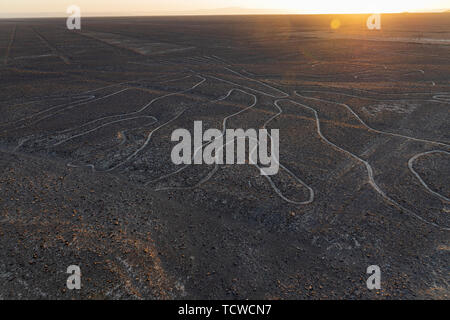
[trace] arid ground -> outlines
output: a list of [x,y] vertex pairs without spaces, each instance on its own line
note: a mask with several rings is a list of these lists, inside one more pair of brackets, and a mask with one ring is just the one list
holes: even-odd
[[[82,19],[82,30],[67,30],[65,19],[0,20],[0,299],[437,299],[449,299],[450,201],[450,13],[382,15],[382,30],[366,30],[367,15],[158,17]],[[206,128],[263,128],[280,130],[280,172],[273,176],[262,176],[255,165],[174,165],[171,160],[171,133],[180,127],[192,131],[194,121],[201,121]],[[67,266],[79,265],[82,273],[82,290],[66,289]],[[377,264],[381,270],[381,290],[368,290],[366,268]]]

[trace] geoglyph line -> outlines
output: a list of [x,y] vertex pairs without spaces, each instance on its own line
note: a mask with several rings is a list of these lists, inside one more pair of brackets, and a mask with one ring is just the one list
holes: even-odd
[[12,47],[16,36],[17,28],[17,24],[15,24],[10,37],[10,40],[6,49],[6,51],[4,61],[4,62],[5,67],[8,63],[8,61],[10,53]]
[[417,154],[411,158],[410,158],[408,162],[408,166],[410,170],[428,192],[436,196],[442,200],[446,202],[450,202],[450,199],[434,191],[430,188],[416,171],[415,171],[413,166],[415,161],[419,158],[426,155],[438,153],[443,153],[449,155],[450,155],[450,152],[445,151],[441,150],[432,150],[434,151],[430,151]]
[[[152,104],[162,98],[176,94],[183,93],[190,90],[194,88],[199,84],[206,80],[203,78],[202,82],[198,83],[189,89],[180,91],[175,93],[172,93],[161,96],[154,99],[148,103],[143,107],[137,111],[122,114],[103,117],[90,121],[82,125],[77,127],[64,130],[56,133],[59,134],[65,133],[79,129],[100,121],[107,119],[109,119],[127,116],[130,117],[137,114],[141,113],[145,110]],[[91,132],[106,126],[107,125],[116,123],[121,121],[125,121],[126,120],[111,121],[104,125],[101,125],[91,130],[87,130],[83,133],[78,134],[77,137]],[[94,102],[106,98],[112,95],[107,96],[103,97],[93,100],[87,101],[87,103]],[[73,138],[69,138],[55,145],[59,145]],[[112,94],[113,95],[128,89],[129,88],[124,89],[119,91]],[[79,105],[71,105],[70,109],[74,107]],[[64,108],[64,109],[58,111],[64,111],[70,108]],[[38,142],[46,139],[42,139],[35,141]],[[55,115],[55,113],[50,115],[51,116]],[[140,117],[146,117],[145,115]],[[139,118],[138,116],[133,118]],[[153,117],[156,121],[157,119]]]
[[[309,195],[308,200],[304,201],[296,201],[289,199],[285,196],[283,194],[275,184],[270,176],[264,174],[264,176],[268,181],[270,185],[277,195],[285,201],[292,204],[303,205],[312,203],[314,200],[314,190],[294,174],[294,173],[284,166],[278,163],[281,167],[299,183],[303,186],[308,189]],[[223,97],[217,99],[216,101],[226,100],[234,91],[237,91],[249,95],[255,100],[251,105],[236,112],[224,118],[222,122],[222,138],[224,137],[226,130],[226,124],[229,119],[250,109],[256,106],[257,102],[257,97],[254,95],[237,88],[233,88]],[[201,180],[193,186],[189,187],[160,187],[155,189],[156,191],[169,190],[190,190],[198,187],[210,180],[218,169],[219,165],[215,164],[214,168]],[[174,175],[186,169],[189,165],[184,165],[184,166],[171,173],[162,176],[146,183],[145,185],[156,182]],[[263,128],[265,129],[267,124],[282,113],[282,110],[276,100],[275,105],[278,109],[280,111],[264,123]],[[194,151],[193,160],[197,153],[202,151],[203,147],[211,143],[211,141],[203,144],[200,148]],[[227,145],[235,142],[235,138],[231,141],[227,141],[226,145],[221,147],[221,149]],[[262,168],[257,164],[252,164],[260,170]],[[256,151],[254,149],[250,150],[250,154]],[[269,133],[269,135],[272,141],[272,138]],[[278,159],[276,159],[277,163]]]
[[[427,220],[401,205],[391,198],[379,187],[374,178],[372,166],[366,161],[349,151],[342,148],[328,140],[321,131],[319,114],[314,108],[287,98],[291,95],[283,91],[258,80],[252,79],[227,67],[223,67],[227,70],[245,80],[254,82],[281,94],[281,96],[275,95],[211,75],[202,76],[192,71],[202,80],[190,88],[182,91],[167,94],[156,98],[152,100],[137,111],[95,119],[76,128],[63,130],[69,132],[106,119],[127,117],[102,124],[94,128],[89,129],[58,142],[52,146],[60,145],[68,141],[116,123],[143,118],[152,118],[152,125],[158,121],[154,116],[134,116],[148,109],[154,102],[167,97],[187,92],[194,89],[205,82],[207,77],[238,87],[232,89],[223,97],[215,101],[226,100],[235,90],[253,97],[254,101],[251,105],[235,113],[224,118],[222,122],[222,138],[226,129],[227,120],[251,108],[255,107],[258,101],[256,96],[247,90],[273,98],[279,98],[273,104],[279,111],[264,122],[263,128],[283,113],[280,102],[286,101],[307,109],[313,112],[315,119],[317,132],[320,138],[332,147],[354,159],[365,166],[369,183],[373,189],[387,201],[408,214],[425,223],[446,231],[450,229]],[[85,99],[55,106],[14,122],[15,123],[33,118],[56,109],[56,112],[33,121],[34,124],[64,111],[72,109],[77,106],[108,98],[129,89],[125,88],[105,96],[97,98],[93,95],[81,97]],[[68,163],[68,167],[89,167],[94,171],[109,172],[120,167],[132,160],[147,147],[154,133],[179,118],[185,111],[184,109],[174,117],[149,132],[144,143],[124,160],[108,169],[98,171],[93,164],[75,165]],[[364,126],[369,130],[377,133],[445,147],[450,147],[447,143],[433,141],[411,137],[399,134],[381,131],[370,127],[353,111],[351,107],[345,104],[318,98],[308,97],[295,92],[301,98],[336,104],[343,106]],[[307,204],[314,201],[314,191],[305,183],[287,168],[279,164],[287,173],[299,183],[308,189],[310,195],[308,201],[293,201],[284,196],[269,176],[265,176],[272,188],[281,199],[293,204]],[[409,160],[408,164],[409,168],[426,190],[445,201],[449,199],[430,189],[413,168],[413,164],[416,159],[426,154],[441,152],[449,155],[448,151],[435,150],[416,155]],[[218,170],[217,163],[214,168],[193,187],[170,187],[158,188],[155,190],[184,189],[193,189],[207,182]],[[191,58],[191,60],[201,62],[219,62],[232,66],[222,59],[214,55],[211,57],[207,56]],[[447,92],[442,93],[432,93],[435,100],[425,100],[448,103],[449,96]],[[173,172],[146,183],[146,185],[169,177],[186,169],[189,164]],[[117,84],[84,92],[86,94],[110,87],[122,85]],[[172,62],[160,59],[159,64],[177,65]],[[331,93],[363,98],[355,95],[322,91],[324,93]],[[391,94],[396,95],[431,94],[429,93],[420,93]],[[179,79],[168,80],[162,83],[184,79],[192,76],[187,76]],[[24,138],[19,142],[18,149],[28,138]],[[194,155],[201,150],[194,150]],[[206,142],[202,147],[212,142]],[[121,143],[125,143],[126,136]],[[303,91],[307,93],[316,91]],[[372,98],[364,99],[378,100]],[[239,87],[248,90],[239,89]],[[256,167],[260,168],[256,163]]]
[[446,143],[423,139],[417,138],[395,133],[387,132],[375,129],[366,124],[353,110],[351,107],[346,104],[336,102],[329,100],[322,99],[311,97],[304,96],[295,91],[296,95],[302,98],[319,101],[329,103],[336,104],[345,107],[358,121],[370,131],[372,131],[381,134],[387,135],[404,138],[410,140],[425,143],[434,144],[446,147],[450,147],[450,145],[446,144]]
[[[368,97],[364,97],[356,95],[346,93],[342,93],[331,91],[309,90],[302,90],[302,93],[322,93],[339,95],[357,98],[362,99],[382,102],[383,101],[407,101],[411,100],[416,101],[426,101],[444,103],[450,103],[450,100],[449,101],[445,101],[446,98],[450,99],[450,97],[443,94],[434,94],[431,99],[416,98],[412,98],[404,99],[406,98],[394,99],[379,99]],[[425,94],[427,93],[422,93]]]
[[[154,133],[163,127],[169,124],[175,120],[184,113],[185,109],[173,118],[161,125],[149,132],[145,141],[138,149],[128,156],[125,160],[114,166],[108,169],[104,170],[97,170],[93,164],[89,165],[94,171],[103,172],[109,172],[114,170],[123,165],[138,155],[141,151],[145,149],[151,140]],[[187,92],[194,89],[205,82],[207,80],[200,76],[202,80],[190,88],[188,89],[173,93],[172,93],[156,98],[152,100],[138,111],[130,113],[128,115],[132,114],[136,114],[141,112],[145,110],[149,107],[155,102],[166,97],[175,95]]]
[[373,169],[369,163],[351,152],[342,148],[328,140],[323,134],[321,130],[320,123],[320,119],[317,111],[313,108],[298,102],[291,100],[290,101],[294,104],[298,105],[309,110],[313,112],[316,119],[316,126],[318,135],[328,144],[339,151],[343,152],[364,165],[366,169],[368,177],[368,181],[372,188],[386,200],[395,206],[400,210],[405,212],[419,220],[425,223],[446,231],[450,231],[450,228],[441,226],[433,222],[427,220],[418,215],[412,211],[406,208],[391,198],[379,187],[374,178],[373,173]]

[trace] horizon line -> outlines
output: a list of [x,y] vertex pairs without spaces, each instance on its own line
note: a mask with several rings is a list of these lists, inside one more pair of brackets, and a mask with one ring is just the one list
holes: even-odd
[[[348,13],[342,12],[329,12],[325,13],[309,12],[293,12],[273,9],[245,9],[240,8],[238,9],[250,11],[241,13],[237,12],[224,13],[214,12],[222,9],[200,10],[197,12],[191,11],[177,12],[146,13],[132,12],[125,13],[111,12],[107,13],[95,12],[81,13],[85,17],[93,18],[114,17],[166,17],[189,16],[238,16],[261,15],[348,15],[371,14],[401,14],[440,13],[449,13],[450,9],[440,9],[409,11],[383,12],[369,12],[365,11]],[[66,18],[70,15],[59,12],[39,12],[37,13],[24,13],[23,15],[11,13],[8,16],[0,14],[0,19],[21,19],[52,18]],[[234,8],[223,8],[223,10],[236,9]],[[256,12],[250,12],[254,10]],[[212,11],[209,13],[206,11]]]

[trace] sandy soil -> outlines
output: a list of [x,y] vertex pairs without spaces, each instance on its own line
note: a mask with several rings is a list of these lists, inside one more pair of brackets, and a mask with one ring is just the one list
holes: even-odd
[[[450,80],[449,14],[382,15],[383,31],[370,33],[364,29],[366,16],[299,16],[179,17],[84,19],[82,31],[66,31],[64,19],[0,20],[0,236],[3,242],[0,251],[0,298],[5,299],[199,299],[393,299],[448,299],[449,230]],[[271,177],[261,176],[256,165],[174,165],[169,158],[173,144],[169,137],[177,127],[192,131],[194,121],[202,120],[206,128],[271,128],[280,130],[280,173]],[[378,264],[382,271],[382,289],[371,291],[366,288],[366,267]],[[82,290],[66,290],[67,265],[80,265],[82,272]],[[330,20],[341,20],[341,29],[330,31]]]

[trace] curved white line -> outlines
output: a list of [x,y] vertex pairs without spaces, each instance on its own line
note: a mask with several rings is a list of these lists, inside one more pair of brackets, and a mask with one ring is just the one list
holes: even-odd
[[445,151],[441,150],[434,150],[432,151],[431,151],[420,153],[416,155],[409,159],[408,164],[408,166],[410,170],[415,176],[426,190],[432,194],[438,197],[444,201],[446,202],[450,202],[450,199],[430,189],[429,187],[421,177],[414,169],[413,167],[414,163],[418,158],[423,156],[425,155],[437,153],[444,153],[450,156],[450,152]]
[[153,124],[158,121],[155,117],[151,116],[141,116],[137,117],[134,117],[116,120],[116,121],[109,122],[99,126],[87,131],[81,133],[70,137],[56,143],[50,146],[51,147],[55,147],[62,144],[66,142],[95,131],[112,124],[121,122],[126,121],[138,119],[149,118],[153,119],[155,121],[151,123]]
[[[312,203],[314,200],[314,190],[299,178],[291,171],[280,163],[277,164],[299,183],[308,189],[309,195],[308,200],[304,201],[296,201],[286,198],[273,181],[271,177],[266,175],[264,176],[268,181],[272,188],[278,196],[288,203],[299,205],[304,205]],[[233,91],[238,91],[253,97],[254,101],[251,105],[243,109],[224,118],[222,122],[222,138],[225,134],[227,120],[252,108],[257,104],[257,97],[240,89],[232,88],[225,96],[218,99],[216,101],[224,100],[230,96]],[[189,190],[194,189],[205,183],[210,179],[218,169],[219,164],[215,164],[214,168],[206,176],[193,186],[187,187],[160,187],[155,189],[155,191],[170,190]],[[148,182],[145,185],[165,179],[178,173],[190,166],[191,165],[185,165],[175,171]],[[278,106],[278,99],[275,103],[275,105],[280,111],[265,122],[263,128],[266,128],[266,125],[282,113],[282,109]],[[201,151],[205,145],[207,145],[212,142],[206,142],[201,147],[194,151],[193,159],[197,153]],[[258,164],[252,164],[260,170],[262,169]],[[227,145],[234,142],[234,140],[224,144]],[[256,150],[250,150],[251,154]],[[221,145],[221,149],[225,147]],[[270,138],[272,138],[269,133]]]
[[305,108],[313,112],[315,117],[316,121],[317,132],[322,139],[323,140],[334,148],[348,155],[364,165],[366,169],[368,176],[368,181],[374,190],[378,193],[386,200],[398,208],[419,220],[425,223],[446,231],[450,231],[450,228],[441,226],[425,219],[408,209],[404,207],[391,198],[379,187],[374,179],[373,174],[373,169],[369,163],[349,151],[344,149],[333,143],[326,138],[321,131],[320,120],[317,111],[313,108],[295,101],[289,100],[293,103],[300,106]]
[[304,96],[295,91],[294,93],[298,96],[307,99],[319,101],[324,102],[331,103],[345,107],[349,112],[353,114],[358,121],[369,130],[377,133],[387,135],[404,138],[409,140],[426,143],[434,144],[447,147],[450,147],[450,145],[445,143],[429,140],[417,138],[412,137],[394,133],[388,132],[383,131],[375,129],[366,124],[359,116],[356,112],[354,112],[352,108],[346,104],[336,102],[328,100],[311,97]]

